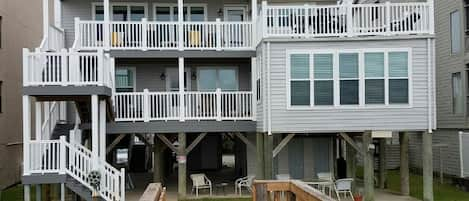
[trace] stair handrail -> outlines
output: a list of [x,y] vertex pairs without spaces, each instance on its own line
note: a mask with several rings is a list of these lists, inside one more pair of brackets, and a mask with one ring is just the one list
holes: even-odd
[[[99,190],[99,194],[104,200],[109,201],[117,201],[115,200],[124,201],[125,199],[125,169],[118,170],[109,164],[105,161],[98,159],[97,167],[93,167],[91,166],[93,158],[92,157],[92,152],[87,148],[77,143],[69,143],[65,141],[61,141],[68,150],[69,155],[67,164],[65,172],[72,177],[81,183],[93,192],[94,189],[88,180],[87,177],[89,173],[94,170],[101,172],[101,187]],[[84,160],[89,162],[87,167],[83,167],[82,165],[77,165],[72,162],[76,162],[83,163]],[[86,168],[84,170],[76,169],[77,168]]]

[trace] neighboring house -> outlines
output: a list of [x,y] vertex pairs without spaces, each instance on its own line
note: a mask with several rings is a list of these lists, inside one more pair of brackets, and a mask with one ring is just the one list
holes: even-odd
[[21,181],[22,169],[22,128],[21,104],[22,86],[22,48],[26,47],[35,48],[40,44],[42,36],[42,1],[18,0],[0,0],[0,131],[0,162],[0,179],[0,191]]
[[[309,180],[316,179],[318,173],[330,173],[338,178],[345,167],[336,162],[336,158],[346,158],[349,177],[354,177],[355,155],[360,154],[364,159],[366,200],[373,200],[373,138],[383,139],[393,132],[405,132],[422,138],[424,154],[422,158],[426,185],[424,198],[431,200],[431,132],[435,127],[433,1],[413,3],[353,4],[350,0],[339,4],[335,0],[307,1],[301,3],[277,0],[268,2],[201,0],[160,2],[155,0],[126,1],[56,0],[58,19],[48,30],[40,47],[34,50],[24,49],[23,66],[23,110],[24,164],[23,180],[27,199],[31,185],[58,183],[90,201],[94,183],[88,177],[93,170],[98,171],[102,177],[98,195],[105,200],[124,200],[127,177],[126,172],[148,171],[153,161],[154,182],[164,182],[177,166],[179,196],[186,197],[186,181],[189,174],[221,169],[223,135],[234,139],[236,167],[232,178],[255,174],[258,179],[270,179],[283,175],[296,179]],[[153,156],[146,151],[153,147]]]

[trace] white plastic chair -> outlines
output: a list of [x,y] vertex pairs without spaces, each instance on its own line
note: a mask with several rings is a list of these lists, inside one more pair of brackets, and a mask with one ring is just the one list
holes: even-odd
[[192,181],[193,186],[192,189],[192,193],[193,193],[195,189],[196,195],[197,198],[199,189],[209,189],[210,193],[210,197],[212,194],[212,183],[205,174],[191,174],[190,177]]
[[335,182],[335,192],[338,200],[340,201],[340,194],[344,194],[345,195],[344,198],[347,198],[347,195],[351,195],[349,196],[353,199],[352,187],[353,179],[351,178],[347,178],[345,179],[340,179],[336,181]]
[[252,188],[251,188],[253,180],[254,180],[255,176],[251,175],[249,176],[248,176],[236,179],[235,182],[235,194],[237,194],[239,192],[240,197],[242,194],[242,188],[244,187],[251,192],[252,192]]
[[329,181],[333,181],[333,177],[331,173],[329,172],[319,172],[321,173],[317,173],[317,176],[319,180]]

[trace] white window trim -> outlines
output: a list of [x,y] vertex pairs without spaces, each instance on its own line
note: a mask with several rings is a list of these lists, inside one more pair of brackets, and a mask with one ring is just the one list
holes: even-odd
[[127,70],[132,71],[133,85],[133,92],[136,92],[137,88],[136,83],[136,67],[123,66],[121,67],[116,67],[116,73],[118,69],[119,70]]
[[[113,6],[127,6],[127,11],[129,16],[131,15],[130,11],[130,7],[133,6],[144,6],[145,18],[148,18],[148,4],[146,3],[128,2],[111,2],[109,6],[110,14],[110,20],[113,21],[113,17],[112,10]],[[92,19],[95,20],[96,20],[96,7],[99,6],[103,6],[103,3],[101,2],[93,2],[92,5]]]
[[[156,7],[169,7],[170,9],[170,22],[175,22],[174,17],[174,8],[177,8],[179,4],[175,3],[153,3],[153,7],[152,5],[153,11],[153,20],[156,21],[157,21],[156,16]],[[183,7],[187,7],[187,21],[191,21],[191,17],[190,8],[193,7],[203,7],[204,9],[204,21],[207,21],[208,16],[207,13],[207,4],[205,3],[187,3],[189,4],[184,4]]]
[[219,66],[221,67],[215,66],[204,66],[200,67],[197,67],[197,91],[201,91],[199,82],[200,74],[200,70],[205,69],[213,69],[217,71],[217,77],[216,84],[218,89],[219,85],[218,87],[219,83],[218,70],[221,69],[231,69],[235,70],[235,74],[237,82],[236,83],[236,87],[235,91],[239,91],[239,68],[236,66]]
[[[412,55],[413,55],[412,48],[376,48],[372,49],[355,49],[337,50],[333,49],[315,50],[286,50],[286,71],[285,75],[286,87],[286,100],[287,104],[286,106],[287,110],[339,109],[370,109],[393,108],[413,108],[413,79],[412,75],[413,69],[412,60],[413,62]],[[385,74],[385,104],[365,104],[365,76],[364,57],[364,53],[372,53],[381,52],[385,54],[385,64],[384,68]],[[314,106],[314,77],[313,75],[314,69],[313,62],[314,64],[313,55],[316,54],[330,54],[334,53],[333,66],[334,90],[334,105],[328,106]],[[310,54],[310,91],[311,89],[310,98],[311,104],[308,106],[292,106],[291,103],[290,79],[291,57],[292,54]],[[339,53],[359,53],[359,105],[340,105],[340,89],[339,66]],[[401,78],[404,79],[404,77],[397,77],[389,78],[389,61],[388,56],[389,52],[408,52],[408,75],[406,78],[408,81],[408,104],[389,104],[389,79],[397,79]]]

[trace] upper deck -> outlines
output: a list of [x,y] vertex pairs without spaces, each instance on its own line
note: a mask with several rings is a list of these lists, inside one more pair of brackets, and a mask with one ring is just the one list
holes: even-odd
[[[390,3],[368,4],[356,4],[346,3],[338,5],[294,4],[269,4],[265,1],[260,5],[253,1],[249,6],[246,2],[221,5],[217,2],[183,3],[180,7],[178,3],[141,2],[135,3],[109,2],[110,6],[106,10],[102,4],[84,1],[79,3],[75,0],[71,0],[64,4],[63,22],[68,45],[79,50],[93,50],[97,49],[114,50],[205,50],[228,51],[253,51],[262,39],[274,38],[287,39],[340,38],[359,37],[363,39],[375,36],[395,36],[432,35],[434,31],[433,2]],[[61,37],[59,33],[55,37]]]

